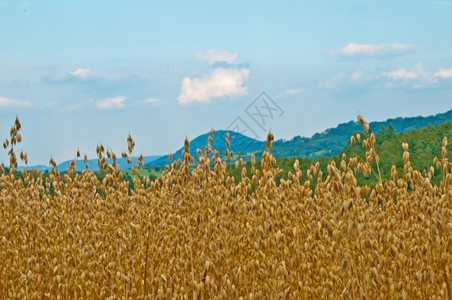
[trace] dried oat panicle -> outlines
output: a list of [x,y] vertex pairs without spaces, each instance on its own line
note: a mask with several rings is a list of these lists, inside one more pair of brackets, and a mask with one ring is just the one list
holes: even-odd
[[[140,174],[139,167],[143,165],[143,155],[132,162],[134,142],[130,135],[127,139],[128,149],[120,154],[132,164],[132,179],[121,172],[114,153],[100,145],[96,145],[100,172],[85,170],[75,173],[75,160],[71,161],[68,171],[59,173],[55,160],[50,158],[51,172],[29,171],[14,172],[17,159],[27,160],[25,151],[17,148],[20,123],[15,121],[10,136],[3,144],[9,155],[11,171],[2,162],[0,177],[0,298],[23,299],[47,298],[92,299],[122,298],[139,299],[270,299],[447,299],[451,296],[452,262],[452,224],[451,177],[446,138],[442,143],[441,151],[426,170],[418,170],[411,164],[408,143],[401,144],[403,171],[392,165],[391,177],[380,181],[374,186],[358,183],[359,176],[379,176],[378,166],[380,159],[375,148],[376,138],[359,115],[358,120],[364,130],[354,135],[355,141],[364,147],[362,157],[343,155],[336,161],[306,165],[302,159],[296,159],[285,177],[269,150],[274,139],[272,132],[267,135],[266,148],[258,162],[253,152],[249,164],[241,159],[231,161],[241,174],[235,177],[230,172],[229,160],[222,157],[210,145],[214,131],[210,133],[205,150],[199,149],[196,162],[190,154],[188,138],[184,143],[184,157],[173,161],[172,153],[168,155],[170,163],[160,177],[154,180]],[[443,178],[439,186],[431,180],[436,171]]]

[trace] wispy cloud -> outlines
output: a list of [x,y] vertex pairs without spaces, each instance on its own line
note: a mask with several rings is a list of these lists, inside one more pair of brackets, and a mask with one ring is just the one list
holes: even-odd
[[92,70],[85,68],[79,68],[73,72],[71,72],[69,73],[75,77],[81,78],[83,79],[88,78],[94,76],[95,76],[95,74]]
[[157,98],[149,98],[145,100],[144,99],[144,103],[157,103],[161,102],[161,100]]
[[12,99],[4,97],[0,97],[0,107],[27,107],[31,106],[31,103],[27,101],[24,101]]
[[318,86],[322,88],[330,89],[335,87],[339,85],[347,79],[350,77],[345,73],[337,73],[333,78],[326,81],[321,82]]
[[74,111],[79,110],[83,107],[83,104],[81,103],[74,103],[76,104],[71,104],[66,106],[59,111],[60,113],[63,112],[70,112]]
[[362,79],[366,77],[366,74],[361,71],[355,71],[355,72],[351,74],[350,78],[353,80],[358,80]]
[[452,1],[438,1],[434,2],[434,4],[439,5],[452,7]]
[[452,69],[440,68],[436,73],[425,69],[421,63],[417,63],[413,68],[400,68],[378,73],[370,71],[363,72],[359,70],[352,73],[348,73],[342,72],[337,74],[331,79],[319,83],[318,87],[328,89],[339,89],[351,87],[356,88],[379,88],[383,87],[390,88],[403,87],[413,89],[432,88],[430,87],[450,86],[452,75]]
[[372,75],[359,70],[352,73],[348,73],[342,72],[337,74],[332,78],[328,80],[321,82],[318,86],[322,88],[330,89],[335,88],[339,88],[345,86],[367,83],[375,78]]
[[2,1],[1,3],[0,1],[0,7],[4,7],[17,8],[22,8],[30,6],[30,3],[28,2],[26,2],[18,4],[10,4],[6,2]]
[[42,83],[52,85],[71,86],[77,89],[78,96],[86,99],[88,98],[101,99],[105,97],[105,95],[127,95],[135,99],[141,96],[141,92],[147,90],[149,87],[150,81],[148,78],[131,75],[123,77],[115,77],[111,76],[107,77],[102,74],[96,73],[88,69],[82,70],[78,69],[70,72],[66,70],[64,72],[56,73],[53,75],[42,77]]
[[382,75],[386,77],[392,81],[386,84],[387,87],[392,87],[398,84],[409,84],[412,88],[417,89],[426,87],[431,85],[437,82],[432,73],[426,70],[421,63],[417,63],[413,69],[409,70],[402,68],[387,72],[384,72]]
[[216,63],[227,62],[225,63],[231,64],[238,57],[239,53],[237,52],[229,52],[223,49],[211,49],[209,50],[195,53],[195,59],[199,60],[203,60],[207,61],[212,65]]
[[346,46],[340,49],[334,50],[327,52],[327,55],[333,56],[337,56],[345,58],[381,58],[397,56],[403,55],[414,51],[417,49],[417,45],[403,44],[361,44],[351,43]]
[[98,76],[95,72],[88,68],[78,68],[74,71],[69,72],[65,71],[61,73],[57,74],[50,75],[43,78],[43,82],[53,84],[59,84],[80,83],[84,83],[96,81],[97,82],[107,79],[101,76]]
[[293,88],[291,89],[286,89],[284,93],[286,95],[294,95],[299,94],[304,92],[306,90],[303,88]]
[[105,109],[122,108],[125,106],[123,102],[127,99],[127,98],[123,96],[119,96],[117,97],[104,99],[97,102],[97,107],[101,109]]
[[150,104],[154,105],[163,103],[163,101],[161,99],[157,98],[151,98],[153,97],[142,100],[139,100],[135,103],[142,104]]
[[226,96],[239,96],[247,93],[247,88],[243,86],[244,81],[248,78],[250,72],[249,69],[231,69],[217,68],[210,75],[203,78],[195,78],[193,79],[185,77],[182,81],[181,91],[177,101],[182,104],[186,104],[196,102],[209,103],[211,99]]
[[79,102],[73,103],[71,103],[59,110],[60,113],[65,112],[70,112],[82,110],[86,108],[91,108],[91,104],[95,101],[92,99],[88,99]]
[[445,78],[452,78],[452,68],[448,69],[441,68],[440,70],[435,73],[434,72],[434,77]]

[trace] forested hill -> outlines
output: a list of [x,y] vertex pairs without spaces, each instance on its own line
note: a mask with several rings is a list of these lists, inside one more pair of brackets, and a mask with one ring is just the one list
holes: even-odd
[[[292,157],[294,156],[307,157],[313,160],[317,160],[321,157],[328,157],[339,154],[344,148],[353,132],[361,131],[362,127],[355,121],[349,121],[351,122],[340,124],[336,128],[331,128],[321,133],[317,133],[309,138],[297,136],[289,141],[285,141],[281,140],[275,141],[272,147],[272,154],[277,157]],[[422,117],[423,116],[414,117],[389,119],[381,122],[373,122],[369,123],[371,129],[375,134],[383,127],[387,128],[390,124],[393,128],[395,133],[411,131],[420,128],[426,127],[430,125],[440,124],[446,121],[452,122],[452,110],[449,110],[448,112],[432,116]]]
[[[231,131],[217,130],[213,136],[213,140],[211,144],[211,148],[218,151],[222,154],[224,154],[226,149],[226,138],[228,131],[230,135],[230,145],[229,149],[237,153],[243,153],[261,151],[265,146],[265,142],[256,140],[237,132]],[[191,155],[197,159],[198,158],[197,149],[205,150],[210,133],[206,133],[197,137],[190,142],[189,150]],[[170,163],[167,154],[154,161],[148,163],[147,166],[163,166]],[[184,146],[173,154],[173,161],[182,158],[182,153]]]
[[[395,165],[400,175],[403,174],[403,154],[402,143],[408,143],[409,147],[408,149],[410,162],[413,168],[419,170],[427,170],[433,165],[433,161],[435,157],[442,159],[442,142],[444,137],[447,137],[448,141],[452,141],[452,122],[446,121],[439,125],[428,125],[427,127],[397,134],[392,126],[390,126],[379,131],[376,136],[376,151],[380,159],[380,168],[385,178],[389,178],[392,165]],[[347,144],[343,151],[349,158],[357,154],[361,157],[365,157],[365,151],[360,143]],[[448,143],[447,149],[450,154],[452,144]],[[437,170],[437,175],[441,175],[441,170]],[[339,156],[335,159],[339,162]]]
[[[391,175],[391,169],[394,164],[400,177],[403,175],[403,154],[402,143],[408,143],[409,158],[413,168],[419,170],[429,170],[432,165],[435,157],[442,160],[442,155],[441,150],[443,138],[447,137],[449,142],[447,146],[447,152],[450,160],[452,149],[452,122],[446,121],[439,125],[429,125],[426,127],[406,132],[396,133],[393,127],[390,125],[377,133],[375,146],[376,152],[379,156],[379,166],[381,173],[383,179],[389,179]],[[322,158],[318,161],[323,174],[328,174],[326,167],[332,159],[339,167],[343,153],[349,158],[357,155],[362,158],[365,157],[365,150],[359,142],[352,144],[348,141],[346,145],[340,152],[342,152],[334,157]],[[302,182],[307,179],[305,170],[308,170],[316,162],[307,158],[293,157],[287,157],[283,158],[277,158],[275,167],[282,168],[282,175],[277,179],[286,178],[289,171],[293,172],[293,166],[296,158],[299,160],[299,166],[303,173]],[[373,175],[365,177],[360,173],[355,175],[359,186],[369,185],[374,186],[378,181],[377,177]],[[439,184],[439,181],[443,179],[441,169],[436,169],[432,182]],[[231,166],[229,170],[232,176],[240,178],[242,169]],[[251,163],[247,162],[245,165],[250,175]],[[372,166],[374,170],[378,169],[373,161]],[[256,163],[256,168],[260,169],[260,164]]]
[[[311,138],[297,136],[288,141],[278,140],[274,142],[271,151],[274,156],[279,157],[305,157],[313,160],[317,160],[322,157],[330,157],[341,153],[354,132],[362,131],[362,127],[355,121],[351,121],[329,129],[321,133],[316,133]],[[452,109],[448,112],[426,117],[421,116],[415,117],[389,119],[385,121],[373,122],[369,124],[371,129],[374,133],[378,133],[382,127],[387,128],[391,125],[395,133],[408,132],[417,129],[426,127],[430,125],[440,124],[446,121],[452,122]],[[240,155],[245,161],[249,160],[249,154],[254,151],[258,158],[265,147],[265,142],[256,140],[233,131],[229,131],[231,145],[230,149],[236,154]],[[218,150],[222,155],[226,149],[225,142],[227,131],[219,130],[213,135],[212,150]],[[199,149],[203,150],[207,143],[209,132],[197,137],[190,142],[190,154],[197,158],[196,150]],[[166,155],[146,164],[148,166],[163,166],[169,163],[168,156]],[[176,160],[182,157],[182,147],[173,154],[173,159]]]

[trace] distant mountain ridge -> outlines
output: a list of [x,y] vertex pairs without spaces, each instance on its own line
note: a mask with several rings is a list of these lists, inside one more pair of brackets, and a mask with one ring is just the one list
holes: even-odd
[[[362,126],[355,121],[351,121],[315,134],[311,137],[306,137],[296,136],[290,140],[276,140],[273,144],[271,150],[272,154],[277,157],[292,157],[297,156],[310,158],[312,160],[316,160],[322,157],[329,157],[341,153],[354,132],[362,131]],[[239,155],[243,155],[244,160],[249,159],[249,155],[245,155],[252,152],[257,153],[257,158],[265,148],[265,142],[254,139],[234,131],[219,130],[213,135],[212,149],[219,151],[220,155],[224,155],[226,148],[225,142],[228,131],[230,135],[230,150]],[[390,124],[394,129],[395,133],[411,131],[431,125],[440,124],[446,121],[452,122],[452,109],[447,112],[429,116],[405,117],[392,118],[385,121],[370,122],[369,124],[372,131],[376,134],[382,126],[387,128]],[[205,133],[190,141],[190,154],[197,159],[197,148],[204,151],[210,133]],[[163,166],[170,163],[168,155],[160,156],[144,156],[144,165],[148,167]],[[117,159],[121,170],[128,169],[133,166],[127,163],[125,159]],[[90,159],[88,162],[90,166],[89,170],[98,171],[97,159]],[[46,166],[40,165],[32,167],[18,167],[18,170],[36,168],[42,171],[51,170]],[[71,159],[57,165],[58,171],[66,171]],[[173,161],[182,158],[183,147],[173,153]],[[85,164],[80,160],[76,160],[76,170],[79,171],[85,169]],[[137,157],[133,157],[135,162]]]
[[[231,147],[227,147],[232,151],[238,153],[261,151],[265,145],[265,142],[254,139],[237,132],[231,131],[217,130],[213,136],[211,146],[212,150],[218,150],[221,155],[224,155],[226,148],[226,143],[225,143],[227,134],[229,131]],[[207,144],[208,139],[210,132],[197,137],[190,142],[189,149],[190,153],[193,157],[198,158],[197,149],[201,149],[203,152]],[[162,166],[170,163],[167,154],[149,163],[145,164],[147,166]],[[182,152],[185,147],[182,147],[173,154],[173,161],[182,158]]]
[[[297,136],[288,141],[280,139],[274,142],[271,149],[272,154],[277,157],[291,157],[296,156],[305,157],[316,160],[322,157],[329,157],[341,153],[354,132],[362,131],[362,126],[355,121],[340,124],[334,128],[330,128],[320,133],[316,133],[311,137],[305,137]],[[405,132],[436,124],[440,124],[446,121],[452,122],[452,109],[446,112],[430,116],[404,117],[393,118],[383,121],[370,122],[369,126],[376,135],[382,126],[387,128],[390,124],[396,133],[401,132]],[[251,152],[260,152],[264,150],[266,142],[253,139],[242,134],[233,131],[229,131],[230,135],[231,150],[238,154],[243,154]],[[225,141],[227,131],[221,130],[217,130],[213,137],[212,150],[218,150],[222,156],[226,150]],[[196,153],[197,148],[203,150],[207,143],[209,132],[197,137],[190,142],[190,154],[196,158],[198,157]],[[166,155],[147,164],[149,166],[162,166],[171,163]],[[182,157],[183,147],[173,154],[173,161]]]
[[[340,154],[343,149],[354,132],[363,131],[362,126],[355,121],[351,121],[347,123],[339,124],[337,127],[328,129],[321,133],[317,133],[309,138],[297,136],[289,141],[278,140],[274,142],[271,150],[273,155],[277,157],[289,157],[296,156],[307,157],[312,160],[316,160],[323,156],[327,157]],[[382,126],[387,128],[390,124],[394,129],[395,133],[411,131],[420,128],[442,123],[446,121],[452,122],[452,110],[431,116],[421,117],[423,116],[401,118],[403,117],[389,119],[385,121],[371,122],[369,124],[370,128],[375,134],[380,130]]]
[[[86,161],[89,165],[89,169],[86,169],[86,163],[84,163],[82,159],[76,159],[76,171],[88,170],[97,171],[99,170],[98,163],[98,158],[95,159],[90,159]],[[138,159],[137,157],[132,157],[132,164],[128,164],[126,158],[117,158],[116,161],[119,165],[119,169],[122,170],[130,169],[133,165],[133,163],[136,163]],[[19,171],[23,169],[29,170],[33,169],[37,169],[43,172],[50,171],[51,167],[42,165],[38,165],[36,166],[20,166],[16,169]],[[59,164],[58,164],[56,169],[61,172],[66,171],[69,165],[72,160],[67,160]],[[156,155],[152,156],[143,156],[143,162],[144,164],[152,162],[152,161],[161,157],[160,155]],[[107,162],[111,164],[113,159],[106,159]]]

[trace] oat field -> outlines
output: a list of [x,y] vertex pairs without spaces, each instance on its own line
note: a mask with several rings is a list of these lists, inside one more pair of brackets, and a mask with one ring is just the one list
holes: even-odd
[[[446,137],[442,142],[442,151],[427,170],[413,170],[410,162],[409,145],[403,144],[404,173],[399,175],[394,167],[391,180],[381,180],[378,154],[375,150],[375,138],[364,119],[357,117],[367,134],[351,136],[351,142],[360,143],[366,150],[365,158],[343,156],[340,165],[330,162],[324,175],[316,163],[306,170],[301,170],[297,160],[287,178],[276,184],[275,178],[282,171],[274,166],[275,158],[270,154],[273,135],[269,133],[266,144],[267,149],[259,162],[252,158],[253,165],[262,164],[260,170],[243,168],[241,178],[234,178],[228,174],[224,155],[210,149],[211,136],[205,149],[199,149],[200,159],[195,161],[189,154],[189,141],[185,141],[184,159],[172,162],[158,180],[134,178],[134,189],[130,189],[115,163],[107,164],[106,158],[116,158],[115,154],[100,144],[97,148],[100,167],[106,175],[101,182],[92,171],[75,172],[75,163],[61,174],[54,168],[48,176],[36,171],[15,172],[18,160],[27,161],[26,153],[15,151],[21,141],[19,119],[13,126],[3,146],[9,152],[10,162],[2,167],[0,181],[0,299],[379,299],[451,299],[452,263],[452,205],[451,164],[448,159]],[[355,176],[359,172],[380,179],[375,187],[357,185]],[[136,142],[129,136],[123,157],[131,157]],[[440,185],[431,185],[430,178],[437,172],[443,175]],[[242,168],[242,161],[236,161],[235,168]],[[141,160],[132,170],[138,172]]]

